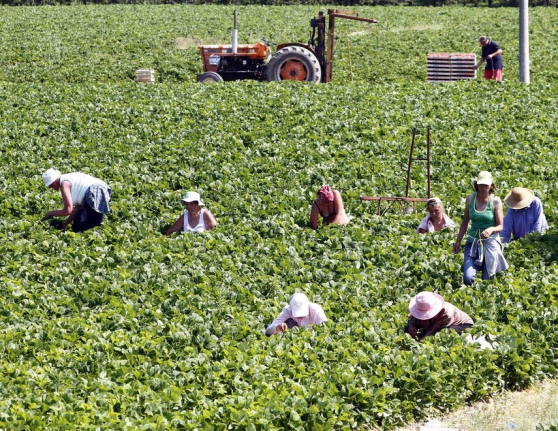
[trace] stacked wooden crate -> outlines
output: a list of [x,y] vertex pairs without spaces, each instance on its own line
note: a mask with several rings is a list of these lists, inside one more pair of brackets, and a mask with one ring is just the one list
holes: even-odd
[[427,57],[427,82],[449,82],[461,80],[475,79],[478,72],[474,68],[476,61],[476,55],[472,53],[429,53]]
[[155,71],[152,69],[141,69],[136,71],[136,81],[139,82],[155,83]]

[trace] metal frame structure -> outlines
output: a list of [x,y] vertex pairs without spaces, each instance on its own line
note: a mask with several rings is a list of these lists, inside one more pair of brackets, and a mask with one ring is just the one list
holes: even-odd
[[[319,11],[318,18],[311,19],[312,34],[308,46],[313,49],[320,64],[322,69],[322,76],[321,83],[327,83],[332,81],[332,73],[334,49],[334,40],[335,18],[339,18],[366,22],[371,23],[379,23],[376,19],[365,18],[361,17],[356,13],[348,10],[328,9],[328,14],[327,45],[326,41],[325,15],[323,11]],[[315,29],[317,29],[317,41],[316,38]]]
[[[426,202],[431,196],[431,150],[430,127],[426,127],[426,157],[413,157],[417,133],[417,129],[416,127],[412,129],[412,138],[408,161],[406,175],[406,182],[405,197],[387,197],[365,196],[361,196],[361,200],[378,202],[378,215],[384,215],[393,205],[397,204],[403,209],[407,209],[411,205],[413,211],[417,202]],[[409,193],[411,189],[411,170],[413,161],[426,161],[427,167],[427,197],[423,198],[417,197],[410,197]],[[383,201],[387,203],[387,205],[382,212],[381,207]]]

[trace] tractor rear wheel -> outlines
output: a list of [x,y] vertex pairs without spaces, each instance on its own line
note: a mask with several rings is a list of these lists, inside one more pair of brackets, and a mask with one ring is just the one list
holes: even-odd
[[210,71],[202,74],[198,76],[197,80],[198,82],[207,83],[223,82],[223,79],[218,73]]
[[305,48],[298,46],[288,46],[277,51],[268,62],[267,69],[267,80],[271,82],[287,80],[292,80],[305,81],[319,83],[321,80],[321,67],[315,54],[311,51]]

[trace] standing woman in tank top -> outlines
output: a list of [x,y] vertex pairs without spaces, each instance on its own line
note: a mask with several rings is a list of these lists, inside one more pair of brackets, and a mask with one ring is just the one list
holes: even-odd
[[461,246],[461,242],[471,222],[464,250],[464,257],[463,280],[466,285],[471,285],[475,280],[477,271],[482,271],[482,280],[491,280],[496,273],[508,267],[502,253],[503,249],[498,233],[503,230],[503,206],[500,198],[493,195],[495,187],[491,173],[487,171],[481,171],[474,183],[475,191],[466,197],[464,216],[453,249],[453,253],[459,253]]
[[202,208],[204,204],[200,196],[197,192],[189,191],[181,200],[182,205],[187,209],[166,232],[165,235],[170,235],[175,232],[181,230],[188,232],[201,232],[212,229],[218,224],[212,214],[208,209]]

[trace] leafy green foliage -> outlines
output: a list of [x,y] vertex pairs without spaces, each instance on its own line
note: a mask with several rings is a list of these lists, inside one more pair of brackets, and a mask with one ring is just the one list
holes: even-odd
[[[232,8],[181,6],[113,7],[3,9],[0,58],[0,154],[3,161],[0,173],[0,292],[2,296],[0,351],[0,429],[342,429],[381,426],[386,429],[487,396],[505,388],[521,388],[556,373],[557,307],[556,231],[533,236],[505,247],[510,269],[493,280],[466,287],[461,284],[461,256],[452,255],[453,233],[414,234],[423,213],[376,215],[376,206],[359,199],[361,195],[402,196],[412,126],[431,126],[433,147],[433,193],[442,198],[451,217],[459,221],[472,178],[483,168],[493,171],[501,197],[514,185],[530,186],[543,200],[550,225],[557,219],[556,154],[556,66],[545,49],[533,51],[533,82],[529,87],[516,84],[515,11],[496,10],[489,27],[469,27],[486,12],[466,9],[361,8],[362,15],[381,19],[377,27],[344,22],[337,27],[335,82],[330,85],[246,82],[207,86],[194,83],[201,66],[196,46],[178,49],[177,39],[227,42]],[[79,235],[58,231],[40,220],[45,211],[61,205],[60,196],[43,185],[39,174],[52,165],[63,171],[82,170],[106,180],[113,189],[113,211],[103,227]],[[435,86],[423,82],[427,51],[476,51],[478,33],[494,33],[507,52],[504,84],[480,81]],[[481,350],[451,333],[441,333],[419,344],[402,333],[409,299],[420,290],[436,290],[476,319],[472,334],[485,334],[495,350]],[[245,7],[240,10],[242,43],[257,40],[262,33],[277,41],[303,41],[314,8]],[[315,330],[296,329],[276,337],[265,338],[263,330],[295,291],[303,291],[322,305],[331,321]],[[160,232],[180,214],[179,198],[187,190],[198,190],[220,224],[208,234],[165,237]],[[310,204],[322,182],[339,188],[353,220],[345,227],[329,226],[312,232],[307,226]],[[547,29],[556,24],[556,10],[533,10],[531,43],[548,47]],[[133,81],[135,69],[155,67],[158,83],[146,86]],[[423,196],[427,184],[423,167],[413,169],[413,196]],[[349,38],[355,82],[350,80],[345,37]]]

